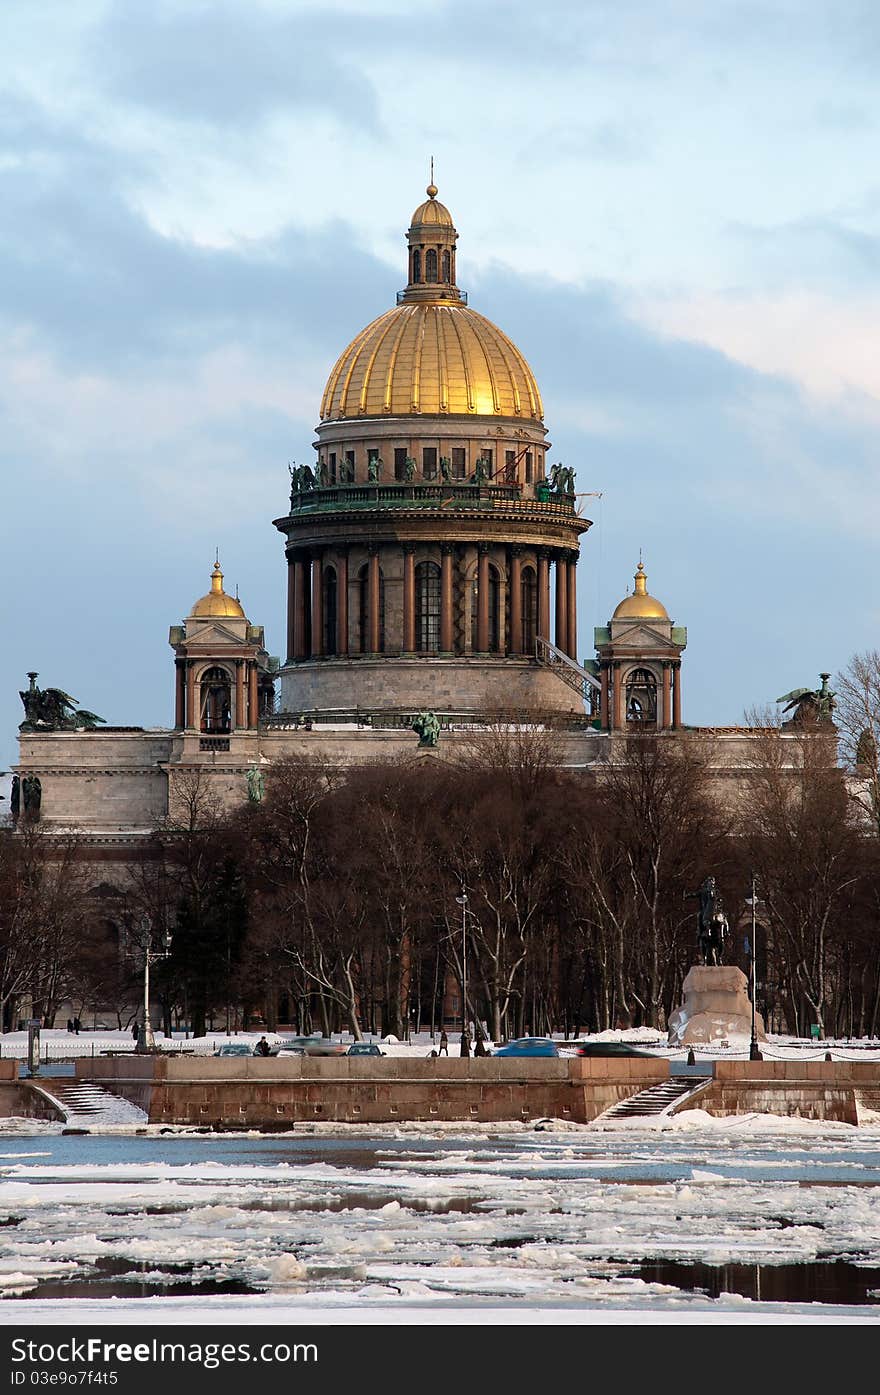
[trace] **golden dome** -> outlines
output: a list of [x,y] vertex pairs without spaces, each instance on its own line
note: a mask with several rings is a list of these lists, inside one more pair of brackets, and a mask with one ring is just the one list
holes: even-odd
[[427,187],[428,199],[417,207],[411,218],[411,227],[424,226],[438,226],[453,227],[453,221],[450,213],[446,206],[437,200],[437,187],[431,182]]
[[321,401],[321,421],[350,417],[391,415],[436,414],[518,417],[542,421],[543,404],[532,370],[517,348],[493,323],[459,301],[425,300],[405,302],[372,321],[345,349],[331,372]]
[[669,620],[668,612],[661,602],[647,592],[646,585],[647,579],[642,562],[640,560],[634,577],[635,585],[634,594],[626,597],[620,602],[613,613],[612,620],[637,618]]
[[223,617],[246,618],[245,613],[238,599],[227,595],[223,589],[223,574],[218,560],[215,564],[211,576],[211,591],[195,602],[190,613],[191,617]]

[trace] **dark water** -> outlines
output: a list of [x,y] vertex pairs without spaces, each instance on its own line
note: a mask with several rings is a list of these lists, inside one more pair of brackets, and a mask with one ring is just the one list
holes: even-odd
[[766,1265],[735,1263],[723,1265],[661,1261],[643,1264],[637,1269],[638,1277],[647,1282],[671,1285],[684,1290],[701,1292],[714,1299],[725,1293],[736,1294],[760,1302],[809,1303],[844,1305],[880,1304],[880,1268],[861,1267],[846,1260]]
[[[200,1278],[193,1265],[156,1264],[118,1259],[96,1259],[89,1272],[67,1279],[49,1279],[17,1297],[46,1299],[93,1298],[177,1296],[256,1293],[260,1290],[241,1281],[207,1276]],[[139,1274],[149,1273],[155,1275],[160,1266],[163,1278],[140,1279]]]

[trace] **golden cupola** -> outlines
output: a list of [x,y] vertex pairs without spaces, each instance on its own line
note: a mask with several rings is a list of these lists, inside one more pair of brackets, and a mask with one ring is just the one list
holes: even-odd
[[366,327],[340,355],[327,381],[320,408],[321,426],[340,420],[421,415],[507,418],[540,425],[543,421],[543,403],[534,375],[520,351],[494,323],[468,307],[466,296],[456,285],[456,231],[448,208],[437,200],[437,188],[432,181],[427,189],[428,198],[415,210],[406,237],[408,245],[408,281],[395,306]]
[[669,621],[669,616],[664,604],[647,592],[647,578],[642,561],[640,561],[635,572],[633,594],[626,597],[617,605],[611,620],[651,619]]
[[224,575],[217,559],[211,573],[211,591],[195,602],[190,613],[191,617],[199,618],[220,617],[246,619],[245,613],[238,599],[227,594],[223,588]]

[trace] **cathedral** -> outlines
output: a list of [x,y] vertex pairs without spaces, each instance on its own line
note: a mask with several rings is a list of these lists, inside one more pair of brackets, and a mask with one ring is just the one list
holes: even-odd
[[[499,328],[470,306],[457,281],[458,232],[432,181],[406,232],[406,282],[395,303],[354,336],[332,367],[321,399],[313,462],[290,468],[290,501],[273,526],[283,536],[287,579],[287,634],[271,638],[283,656],[271,656],[262,628],[226,590],[219,557],[207,590],[168,634],[173,656],[173,726],[161,730],[99,725],[92,715],[53,706],[31,675],[14,798],[27,801],[49,828],[78,830],[95,862],[131,864],[174,802],[175,784],[199,770],[225,806],[261,796],[265,771],[284,755],[317,754],[337,766],[414,754],[420,744],[412,721],[430,714],[440,754],[498,721],[551,725],[558,731],[561,761],[582,770],[612,761],[620,734],[637,729],[688,735],[683,720],[681,665],[688,634],[650,592],[643,564],[612,615],[594,629],[594,655],[578,655],[577,580],[581,542],[592,524],[583,514],[573,469],[552,463],[540,389],[524,355]],[[716,729],[719,772],[729,777],[745,760],[748,731]]]

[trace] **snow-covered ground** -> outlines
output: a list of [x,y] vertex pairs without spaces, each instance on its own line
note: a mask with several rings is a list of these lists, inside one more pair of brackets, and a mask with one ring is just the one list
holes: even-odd
[[[535,1125],[296,1129],[293,1134],[212,1136],[189,1130],[113,1129],[101,1136],[71,1137],[57,1126],[10,1120],[0,1142],[0,1323],[127,1321],[148,1311],[163,1322],[391,1321],[479,1322],[643,1322],[877,1320],[880,1315],[880,1130],[756,1116],[719,1120],[694,1110],[681,1116],[598,1127],[544,1121]],[[712,1300],[692,1286],[707,1281],[692,1265],[710,1266],[722,1295]],[[823,1306],[804,1301],[819,1274],[831,1277]],[[853,1298],[862,1274],[861,1303]]]

